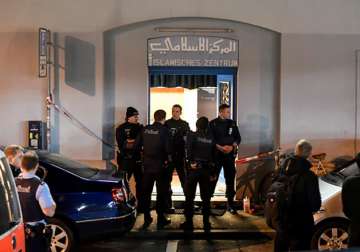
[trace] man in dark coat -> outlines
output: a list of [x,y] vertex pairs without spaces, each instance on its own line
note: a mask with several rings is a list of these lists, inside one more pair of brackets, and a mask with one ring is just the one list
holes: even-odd
[[226,104],[219,105],[219,116],[215,119],[210,122],[210,129],[215,141],[217,150],[216,155],[216,177],[217,179],[212,182],[211,189],[211,193],[214,193],[218,178],[222,168],[224,169],[224,174],[226,185],[226,195],[228,202],[228,211],[233,214],[236,214],[236,210],[234,206],[235,186],[234,187],[236,171],[235,166],[235,159],[237,152],[237,148],[241,141],[241,137],[236,123],[234,120],[230,119],[230,106]]
[[210,178],[213,172],[214,164],[215,143],[207,125],[209,124],[207,117],[200,117],[196,123],[197,131],[188,133],[186,144],[186,153],[188,165],[188,173],[185,185],[185,194],[186,198],[185,205],[185,214],[186,220],[180,227],[186,230],[192,230],[193,228],[194,201],[197,185],[199,184],[202,203],[203,225],[205,231],[209,231],[211,227],[209,219],[210,213],[210,204],[211,194],[209,185],[210,183]]
[[170,153],[169,148],[169,133],[167,127],[164,126],[166,115],[165,110],[157,110],[154,114],[155,123],[146,126],[136,140],[136,148],[142,148],[143,152],[143,164],[144,168],[143,185],[143,193],[144,219],[144,223],[143,228],[146,229],[151,224],[153,220],[150,213],[151,197],[154,184],[156,184],[157,197],[156,201],[157,223],[158,230],[171,222],[171,219],[165,217],[166,203],[166,197],[168,188],[167,181],[167,172],[166,170],[168,161],[172,159],[169,156]]
[[[342,195],[343,211],[346,216],[350,219],[349,234],[349,247],[355,247],[360,248],[360,203],[359,199],[360,185],[360,169],[358,173],[358,174],[349,177],[344,181],[342,189]],[[360,168],[360,152],[356,158],[356,162],[359,168]]]
[[119,151],[117,154],[118,167],[120,171],[125,171],[128,179],[129,180],[133,174],[136,184],[136,195],[138,202],[137,210],[142,213],[142,201],[141,197],[142,187],[142,171],[141,158],[140,151],[134,148],[136,138],[140,133],[143,127],[138,121],[139,117],[139,113],[136,109],[132,107],[128,107],[126,113],[125,122],[116,128],[116,138]]
[[169,165],[168,170],[168,176],[167,181],[169,189],[167,197],[168,199],[167,206],[170,211],[172,210],[172,198],[171,200],[172,194],[171,185],[174,168],[175,169],[180,180],[181,185],[184,192],[185,180],[185,150],[184,152],[185,147],[185,143],[184,139],[186,135],[190,130],[189,125],[187,122],[181,119],[182,107],[176,103],[172,108],[172,118],[165,122],[165,126],[169,129],[170,137],[170,146],[172,161]]
[[313,214],[319,210],[321,206],[321,199],[318,180],[317,176],[311,170],[312,164],[307,160],[311,154],[312,148],[311,144],[305,140],[301,140],[296,144],[295,151],[295,155],[292,155],[286,159],[282,165],[280,172],[285,175],[294,178],[291,193],[290,207],[287,210],[287,216],[288,220],[285,224],[284,230],[277,230],[274,251],[278,252],[298,250],[311,250],[311,240],[314,228],[314,223]]

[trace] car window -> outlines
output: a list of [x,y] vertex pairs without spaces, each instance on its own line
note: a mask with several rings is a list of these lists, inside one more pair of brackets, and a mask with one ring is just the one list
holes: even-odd
[[52,164],[56,166],[66,170],[72,173],[85,178],[89,178],[95,175],[98,171],[98,169],[93,168],[88,165],[75,161],[58,154],[50,153],[52,154],[49,153],[45,154],[40,154],[40,160],[47,163]]
[[356,162],[353,162],[352,164],[344,168],[339,171],[335,172],[331,172],[320,178],[322,180],[328,183],[339,186],[343,186],[342,185],[344,181],[347,177],[356,175],[360,175],[360,170]]
[[359,175],[360,173],[360,169],[359,169],[357,164],[355,161],[353,164],[339,171],[339,174],[343,175],[342,176],[346,178],[347,177],[355,175]]
[[15,185],[14,179],[9,166],[4,156],[3,158],[0,159],[0,235],[4,233],[13,227],[13,226],[21,221],[21,212],[19,202]]

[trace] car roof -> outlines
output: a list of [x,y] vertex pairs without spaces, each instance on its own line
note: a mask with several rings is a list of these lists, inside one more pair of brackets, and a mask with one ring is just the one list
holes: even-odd
[[36,152],[40,159],[41,158],[50,158],[55,155],[57,155],[57,156],[60,154],[51,153],[48,151],[40,150],[36,150]]
[[46,151],[39,150],[35,152],[37,153],[39,157],[39,161],[43,163],[52,165],[65,171],[83,179],[87,179],[92,177],[97,174],[99,170],[88,165],[77,161],[57,153],[53,153]]

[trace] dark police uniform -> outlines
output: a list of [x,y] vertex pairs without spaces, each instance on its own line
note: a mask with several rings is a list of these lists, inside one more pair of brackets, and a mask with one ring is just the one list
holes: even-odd
[[117,157],[117,161],[119,170],[126,171],[127,177],[129,180],[133,174],[135,179],[136,185],[136,196],[138,200],[138,209],[142,208],[141,204],[142,200],[141,198],[142,186],[142,173],[141,156],[140,151],[135,148],[135,141],[137,137],[141,132],[144,126],[138,123],[134,124],[134,123],[125,122],[119,126],[116,130],[116,138],[119,150]]
[[18,176],[21,172],[20,168],[19,168],[15,166],[10,164],[10,167],[14,178],[18,177]]
[[[235,143],[239,145],[241,141],[241,137],[237,126],[235,121],[230,119],[222,119],[219,117],[210,122],[210,128],[216,143],[221,146],[230,145],[232,146]],[[218,179],[222,166],[224,169],[224,173],[226,185],[226,196],[230,205],[233,204],[233,200],[235,193],[234,183],[236,170],[235,169],[235,159],[236,151],[230,152],[228,155],[218,150],[216,152],[216,173]],[[212,194],[214,193],[217,181],[216,179],[212,184]]]
[[25,224],[26,246],[26,251],[33,252],[41,252],[49,250],[49,241],[45,232],[45,216],[42,211],[40,203],[45,204],[45,207],[50,207],[53,201],[49,190],[46,184],[40,180],[37,176],[33,175],[27,176],[21,174],[15,179],[22,210],[23,218]]
[[159,218],[163,220],[166,207],[166,194],[168,189],[166,181],[166,163],[169,157],[169,133],[167,127],[158,122],[148,125],[143,129],[136,142],[136,146],[143,146],[143,164],[144,168],[143,185],[143,197],[144,217],[145,221],[151,219],[150,213],[151,197],[154,183],[156,183],[157,196],[156,209],[158,217],[158,225],[159,223]]
[[[185,194],[186,198],[185,207],[185,215],[187,223],[192,223],[194,205],[194,201],[197,183],[199,183],[202,202],[202,208],[204,227],[205,229],[210,227],[209,222],[210,209],[211,189],[209,185],[210,183],[210,176],[214,171],[213,159],[215,152],[215,142],[210,132],[190,132],[187,137],[186,146],[187,159],[189,164],[188,167],[188,173],[185,185]],[[191,167],[191,164],[196,165],[196,167]]]
[[184,139],[187,133],[190,131],[189,124],[185,121],[181,119],[177,120],[171,118],[165,122],[165,126],[169,129],[170,137],[170,149],[171,153],[172,161],[169,165],[168,172],[168,178],[167,180],[169,188],[168,199],[168,205],[169,209],[172,205],[172,201],[171,198],[172,194],[171,185],[172,177],[174,169],[175,168],[180,180],[182,187],[184,191],[185,183],[185,143]]

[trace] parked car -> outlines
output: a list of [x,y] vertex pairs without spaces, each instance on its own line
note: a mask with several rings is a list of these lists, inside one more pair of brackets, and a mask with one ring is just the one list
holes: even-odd
[[[359,174],[360,170],[358,166],[358,162],[354,159],[344,156],[334,159],[332,162],[335,168],[335,171],[329,173],[322,177],[319,177],[319,184],[322,201],[322,205],[321,210],[314,214],[315,228],[312,239],[312,249],[321,251],[328,250],[335,250],[349,247],[348,246],[348,233],[349,221],[343,213],[341,197],[342,184],[347,177]],[[249,163],[249,170],[254,173],[252,176],[247,175],[246,178],[255,178],[261,183],[255,183],[254,197],[261,205],[265,200],[268,189],[272,182],[274,170],[274,159],[265,159],[259,153],[258,155],[238,160],[238,164],[244,164]],[[256,172],[259,167],[264,171],[260,175]]]
[[360,172],[357,162],[356,163],[354,158],[346,167],[334,172],[329,173],[319,179],[319,183],[322,200],[322,208],[314,216],[316,226],[312,241],[312,248],[317,249],[321,251],[326,250],[332,250],[346,248],[348,247],[348,231],[349,221],[345,216],[342,209],[341,191],[342,185],[345,179],[350,176],[359,174]]
[[20,204],[18,196],[15,185],[14,179],[11,171],[3,152],[0,149],[0,218],[0,250],[3,252],[16,252],[25,251],[25,246],[24,227],[22,219]]
[[[74,248],[76,241],[80,239],[112,233],[117,233],[122,234],[132,229],[136,218],[136,200],[134,196],[130,191],[128,183],[122,176],[118,177],[114,177],[111,172],[92,168],[88,166],[72,160],[58,154],[51,153],[44,151],[37,151],[40,163],[39,177],[45,177],[45,181],[49,186],[51,192],[57,205],[55,216],[47,220],[53,232],[51,247],[51,252],[67,252]],[[48,174],[40,174],[44,171]]]

